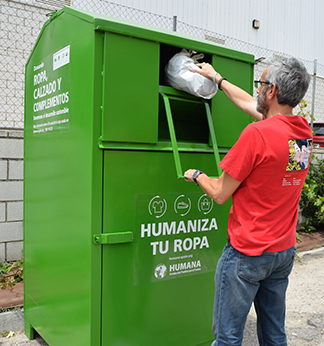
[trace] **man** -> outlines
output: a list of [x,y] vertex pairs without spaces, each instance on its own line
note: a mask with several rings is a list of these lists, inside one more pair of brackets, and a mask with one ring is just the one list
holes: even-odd
[[[249,310],[253,301],[257,315],[257,328],[259,344],[265,346],[287,346],[285,330],[285,295],[294,259],[295,232],[300,194],[308,169],[311,152],[312,132],[305,118],[292,115],[293,108],[301,101],[307,90],[310,78],[304,66],[293,57],[279,62],[275,62],[263,72],[257,92],[257,101],[249,94],[232,84],[215,71],[211,65],[204,63],[197,65],[201,68],[197,72],[213,80],[234,104],[257,120],[263,120],[248,125],[241,134],[237,142],[220,163],[223,173],[219,178],[210,178],[204,173],[195,169],[188,169],[184,174],[186,181],[195,181],[198,186],[218,204],[224,204],[232,195],[233,201],[228,222],[228,241],[218,262],[215,278],[215,293],[213,331],[215,338],[212,346],[241,345],[244,327]],[[301,163],[294,160],[296,154],[295,145],[302,140],[306,153]]]

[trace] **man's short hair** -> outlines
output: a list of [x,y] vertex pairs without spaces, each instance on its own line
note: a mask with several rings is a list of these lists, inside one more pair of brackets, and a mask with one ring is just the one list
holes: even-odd
[[304,96],[308,88],[311,78],[307,71],[305,67],[301,62],[296,59],[292,57],[280,60],[277,60],[270,64],[270,68],[265,78],[268,81],[276,84],[278,92],[277,96],[279,104],[287,104],[293,108],[297,106]]

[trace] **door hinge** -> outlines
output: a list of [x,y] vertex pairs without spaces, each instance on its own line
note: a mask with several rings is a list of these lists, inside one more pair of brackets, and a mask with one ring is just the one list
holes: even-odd
[[133,232],[119,232],[117,233],[109,233],[97,234],[93,235],[93,243],[98,245],[103,244],[114,244],[129,243],[133,241]]

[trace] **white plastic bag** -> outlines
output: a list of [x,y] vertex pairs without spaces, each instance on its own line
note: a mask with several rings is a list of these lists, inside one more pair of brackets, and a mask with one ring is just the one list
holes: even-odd
[[216,84],[211,80],[203,76],[198,73],[192,72],[188,69],[193,68],[200,69],[195,64],[199,59],[203,58],[204,54],[195,55],[191,55],[194,54],[190,51],[189,53],[186,49],[182,49],[182,51],[174,55],[170,60],[166,66],[165,69],[166,78],[169,85],[176,89],[185,91],[191,94],[205,99],[209,99],[213,97],[216,93],[218,88]]

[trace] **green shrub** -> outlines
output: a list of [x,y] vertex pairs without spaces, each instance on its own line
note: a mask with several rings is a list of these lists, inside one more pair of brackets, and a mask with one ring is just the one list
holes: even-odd
[[315,165],[311,162],[309,172],[307,176],[302,190],[300,202],[300,206],[302,210],[302,215],[307,218],[306,224],[300,230],[307,232],[311,232],[317,230],[324,229],[324,164],[324,160],[317,160],[317,164]]

